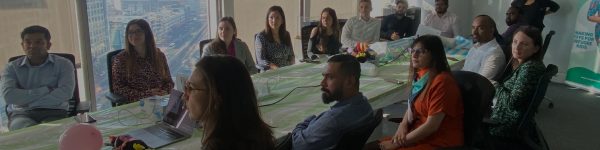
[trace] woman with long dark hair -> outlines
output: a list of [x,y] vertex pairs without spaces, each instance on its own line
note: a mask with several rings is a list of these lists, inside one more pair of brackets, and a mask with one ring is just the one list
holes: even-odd
[[218,54],[234,56],[242,61],[251,75],[257,73],[257,71],[255,67],[255,63],[245,42],[237,38],[237,28],[234,19],[231,17],[223,17],[218,24],[218,33],[216,38],[212,40],[213,41],[203,48],[203,57]]
[[195,66],[196,68],[193,72],[185,87],[184,97],[187,101],[186,105],[189,112],[189,116],[194,120],[200,121],[203,127],[203,149],[208,150],[269,150],[274,149],[274,140],[270,126],[265,123],[261,117],[253,84],[250,75],[241,61],[231,56],[219,55],[217,56],[206,56],[199,61]]
[[257,65],[258,69],[262,70],[266,70],[275,69],[291,65],[295,63],[295,58],[292,46],[290,35],[286,28],[285,14],[280,6],[272,6],[267,10],[265,25],[265,29],[259,33],[255,34],[255,45],[256,51]]
[[404,118],[400,124],[395,134],[390,140],[384,141],[380,144],[382,149],[431,149],[460,146],[464,144],[463,125],[463,104],[458,85],[450,73],[450,69],[442,43],[439,37],[431,35],[425,35],[417,38],[413,43],[410,49],[411,55],[411,62],[409,68],[409,87],[411,87],[409,99],[409,108],[404,115]]
[[312,29],[308,45],[307,53],[309,58],[312,58],[316,54],[321,54],[334,55],[340,53],[340,49],[342,45],[340,41],[340,29],[336,13],[332,8],[326,7],[328,8],[323,9],[321,13],[321,17],[318,26]]
[[130,102],[137,101],[143,98],[158,95],[164,95],[168,94],[175,84],[172,81],[166,57],[156,46],[153,34],[149,25],[148,22],[142,19],[134,19],[129,22],[126,27],[125,38],[125,49],[114,57],[112,64],[113,87],[114,93],[125,97]]

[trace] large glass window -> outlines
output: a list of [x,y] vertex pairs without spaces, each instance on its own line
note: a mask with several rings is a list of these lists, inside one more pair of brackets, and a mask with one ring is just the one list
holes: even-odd
[[198,45],[200,41],[208,37],[208,13],[207,9],[208,1],[204,0],[87,0],[87,8],[94,77],[97,108],[99,110],[105,109],[111,107],[110,103],[105,97],[105,93],[109,91],[108,78],[109,72],[107,66],[107,53],[115,50],[124,49],[125,41],[125,29],[128,22],[133,19],[144,19],[149,22],[155,37],[157,45],[166,55],[171,74],[174,77],[181,75],[187,75],[191,74],[193,66],[199,59],[199,50]]

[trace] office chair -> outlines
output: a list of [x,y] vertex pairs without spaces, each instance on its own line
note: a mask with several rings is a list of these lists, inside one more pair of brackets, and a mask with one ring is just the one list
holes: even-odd
[[[73,64],[74,70],[75,83],[75,87],[72,98],[68,100],[68,104],[69,104],[67,112],[68,114],[68,116],[73,116],[77,114],[78,112],[78,106],[80,102],[78,83],[77,72],[75,61],[75,56],[71,54],[63,53],[49,53],[55,55],[60,56],[69,60]],[[16,56],[9,58],[9,62],[13,61],[20,58],[24,56],[25,55],[19,55],[21,56]],[[8,105],[5,106],[5,111],[8,117]]]
[[525,112],[525,113],[520,121],[516,132],[520,135],[520,137],[530,148],[538,150],[548,150],[549,148],[545,139],[539,128],[535,123],[535,115],[538,109],[541,102],[545,97],[548,85],[552,77],[557,74],[558,70],[557,65],[549,64],[546,68],[545,72],[541,78],[538,81],[535,92],[532,99],[529,104]]
[[452,73],[457,83],[458,83],[463,101],[464,113],[464,118],[463,122],[464,128],[464,147],[477,147],[484,141],[479,137],[483,136],[484,131],[482,127],[482,122],[483,118],[489,114],[491,110],[491,106],[495,93],[495,88],[488,79],[478,74],[473,72],[463,71],[453,71]]
[[119,49],[121,50],[116,50],[108,53],[107,56],[107,64],[108,72],[107,70],[109,86],[109,92],[104,96],[111,101],[112,107],[118,106],[124,104],[126,104],[126,98],[120,95],[114,93],[113,85],[112,68],[112,64],[114,56],[118,54],[124,50],[125,49]]
[[[554,30],[550,30],[552,31],[548,31],[550,32],[545,36],[544,41],[542,48],[542,58],[544,57],[547,51],[550,41],[552,37],[555,33],[555,31]],[[544,100],[547,100],[549,102],[548,107],[548,108],[552,108],[554,107],[554,103],[553,102],[550,98],[546,97],[544,97]]]
[[214,39],[208,39],[200,41],[199,45],[200,51],[199,49],[200,55],[198,56],[202,57],[204,48],[204,46],[212,41]]
[[383,116],[383,110],[381,109],[377,109],[374,113],[374,120],[367,125],[363,127],[353,130],[343,135],[343,136],[338,143],[334,149],[337,150],[362,150],[365,145],[365,144],[372,133],[377,126],[381,123]]

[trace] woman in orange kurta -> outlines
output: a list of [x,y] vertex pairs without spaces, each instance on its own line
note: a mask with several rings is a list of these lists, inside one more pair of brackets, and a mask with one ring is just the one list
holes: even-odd
[[463,125],[463,104],[458,85],[451,75],[449,66],[446,60],[445,53],[441,40],[437,36],[429,35],[425,35],[416,39],[412,45],[410,50],[411,54],[410,77],[410,84],[412,88],[409,100],[409,108],[406,113],[395,134],[392,138],[384,139],[380,145],[382,149],[403,149],[428,150],[438,148],[460,146],[464,144]]

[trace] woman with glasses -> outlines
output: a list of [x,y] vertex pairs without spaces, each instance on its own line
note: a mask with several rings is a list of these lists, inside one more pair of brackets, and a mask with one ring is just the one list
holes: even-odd
[[411,46],[410,51],[412,56],[409,68],[409,87],[412,87],[409,97],[408,103],[409,107],[404,115],[404,117],[395,134],[391,139],[386,139],[380,143],[381,149],[434,149],[438,148],[459,146],[463,145],[463,104],[458,85],[450,73],[450,69],[442,43],[439,37],[431,35],[425,35],[417,38]]
[[203,129],[203,134],[202,144],[204,150],[270,150],[274,149],[274,140],[270,126],[265,123],[262,119],[258,107],[257,100],[253,84],[249,74],[246,68],[240,60],[232,56],[220,55],[213,56],[205,56],[195,65],[196,69],[193,72],[185,87],[184,97],[190,117],[194,120],[201,122]]
[[113,78],[112,85],[114,93],[125,97],[130,103],[148,97],[159,95],[164,95],[168,94],[175,84],[172,81],[166,57],[156,46],[153,34],[147,21],[140,19],[134,19],[129,22],[126,27],[125,38],[125,49],[114,57],[112,64],[112,76]]

